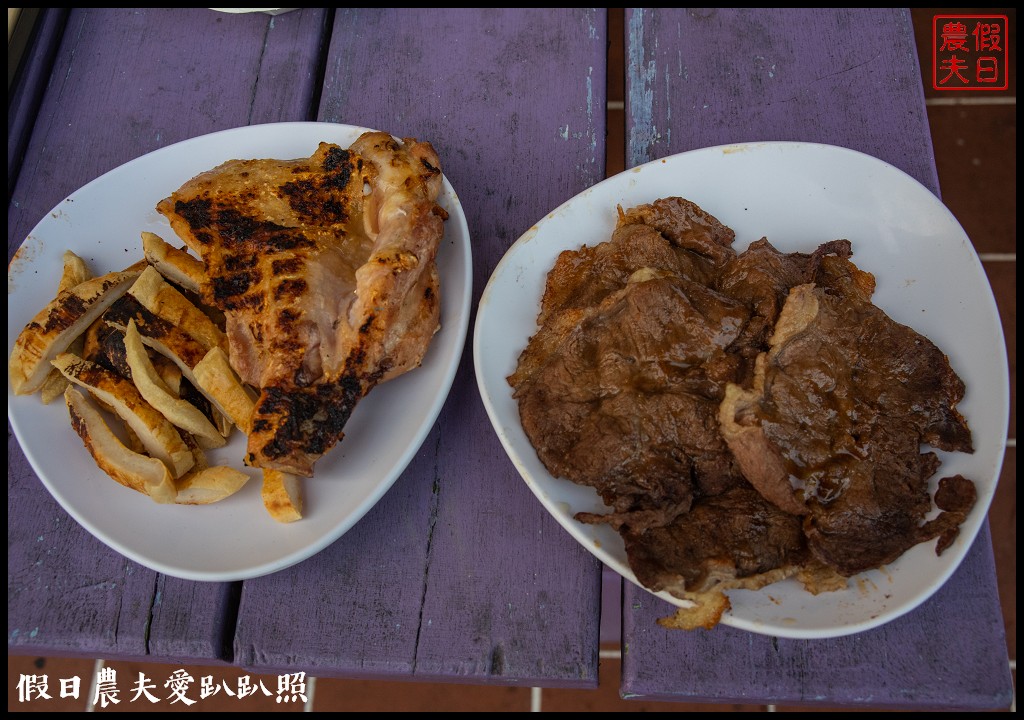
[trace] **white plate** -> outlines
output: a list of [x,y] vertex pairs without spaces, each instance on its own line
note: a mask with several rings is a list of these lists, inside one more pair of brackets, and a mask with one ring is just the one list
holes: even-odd
[[[627,208],[672,195],[692,200],[735,231],[738,252],[763,235],[782,252],[811,251],[821,242],[844,237],[852,242],[854,263],[877,277],[876,303],[895,319],[916,329],[943,349],[966,384],[967,393],[959,408],[971,426],[976,450],[974,455],[938,453],[944,464],[934,478],[959,473],[975,481],[980,497],[954,545],[938,558],[932,542],[916,546],[890,566],[854,577],[845,591],[812,596],[795,581],[777,583],[759,591],[730,591],[732,610],[721,619],[724,625],[789,638],[826,638],[863,631],[896,618],[926,600],[956,569],[984,521],[1002,465],[1008,422],[1009,387],[1004,337],[989,283],[969,239],[949,211],[931,192],[901,171],[873,157],[837,147],[803,143],[755,143],[702,149],[655,161],[608,179],[563,204],[525,233],[501,260],[482,294],[475,326],[474,357],[479,387],[493,425],[511,459],[532,491],[567,531],[607,565],[639,586],[628,565],[621,538],[609,527],[583,524],[572,519],[576,512],[608,512],[595,491],[552,476],[545,470],[523,431],[506,377],[515,369],[519,355],[534,332],[545,278],[560,251],[599,243],[611,237],[618,203]],[[677,605],[684,604],[664,592],[656,595]]]
[[[469,232],[459,199],[446,178],[439,202],[449,213],[438,261],[442,287],[442,328],[433,340],[421,367],[374,389],[356,408],[345,429],[345,439],[316,463],[314,478],[305,480],[306,514],[301,521],[285,525],[274,522],[262,506],[258,474],[238,494],[211,506],[163,506],[120,486],[100,472],[72,429],[62,399],[44,407],[37,396],[14,396],[9,386],[8,416],[27,458],[52,495],[85,528],[116,551],[159,572],[185,579],[215,581],[247,579],[280,570],[316,554],[344,534],[384,495],[411,460],[435,422],[451,386],[464,347],[470,311],[472,272]],[[279,123],[238,128],[187,140],[138,158],[98,178],[64,200],[29,234],[8,269],[8,354],[21,328],[54,296],[65,248],[81,255],[96,273],[119,269],[142,257],[140,233],[149,230],[174,243],[177,239],[165,219],[154,210],[157,203],[195,175],[234,158],[297,158],[311,155],[322,140],[348,147],[366,128],[324,123]],[[238,432],[226,448],[211,454],[211,459],[243,469],[244,439]]]

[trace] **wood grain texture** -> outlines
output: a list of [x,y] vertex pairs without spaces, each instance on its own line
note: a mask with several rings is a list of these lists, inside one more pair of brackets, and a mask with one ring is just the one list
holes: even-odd
[[[472,335],[442,415],[408,469],[376,507],[330,548],[293,569],[244,584],[235,649],[239,664],[264,671],[303,669],[318,675],[393,677],[480,683],[593,687],[597,682],[601,565],[550,518],[516,473],[489,424],[477,390],[471,362]],[[515,240],[544,214],[602,178],[604,163],[605,14],[603,10],[340,10],[336,12],[318,119],[372,127],[432,141],[467,214],[473,251],[474,307],[496,263]]]
[[720,626],[711,631],[684,632],[663,630],[655,620],[672,614],[672,606],[643,591],[626,591],[623,638],[630,650],[623,657],[623,696],[690,702],[765,702],[782,705],[817,705],[859,708],[962,710],[1007,709],[1012,698],[1002,619],[997,608],[993,609],[991,546],[987,526],[956,573],[929,601],[905,616],[870,631],[843,638],[816,641],[781,639]]
[[[868,153],[900,168],[938,194],[937,181],[909,12],[904,10],[763,10],[630,10],[626,17],[627,93],[627,164],[631,166],[690,149],[745,141],[794,140],[835,144]],[[862,707],[1005,709],[1013,697],[987,523],[959,570],[935,596],[907,616],[870,632],[828,641],[791,641],[756,635],[721,626],[710,632],[669,632],[658,627],[655,619],[671,614],[671,607],[627,582],[624,597],[624,647],[622,691],[625,696],[679,701],[760,702]]]
[[[22,57],[13,84],[9,86],[8,125],[8,191],[9,195],[17,176],[51,70],[69,10],[62,8],[41,8],[35,20],[35,24],[29,37],[26,53]],[[26,22],[26,14],[22,12],[19,22]]]
[[[311,109],[325,27],[325,10],[305,10],[274,18],[266,15],[230,16],[203,9],[74,9],[70,13],[8,209],[8,259],[29,231],[59,201],[85,183],[131,159],[174,142],[205,133],[261,121],[308,119]],[[95,540],[53,501],[31,469],[9,428],[8,493],[9,555],[9,652],[75,654],[109,658],[143,658],[206,662],[229,660],[238,589],[232,584],[192,583],[166,578],[129,561]]]
[[937,180],[909,11],[899,9],[818,11],[776,9],[736,10],[628,11],[626,26],[627,97],[627,165],[632,166],[671,154],[714,145],[754,141],[797,141],[836,144],[884,159],[934,190]]
[[12,200],[8,220],[9,258],[34,225],[68,194],[106,172],[134,158],[179,141],[220,130],[262,122],[307,120],[311,110],[324,31],[325,11],[305,10],[275,17],[262,14],[230,15],[199,9],[78,9],[70,14]]

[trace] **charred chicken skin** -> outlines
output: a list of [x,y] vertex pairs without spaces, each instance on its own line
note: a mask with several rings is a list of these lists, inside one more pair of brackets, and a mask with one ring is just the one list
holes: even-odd
[[315,461],[337,443],[356,404],[376,385],[419,365],[440,322],[439,277],[435,261],[447,214],[436,202],[443,182],[439,159],[431,144],[410,139],[399,141],[387,133],[367,132],[347,149],[323,142],[311,157],[293,160],[232,160],[194,178],[156,206],[179,236],[205,263],[209,280],[202,289],[203,300],[225,312],[231,363],[243,381],[259,389],[245,461],[251,466],[311,476]]

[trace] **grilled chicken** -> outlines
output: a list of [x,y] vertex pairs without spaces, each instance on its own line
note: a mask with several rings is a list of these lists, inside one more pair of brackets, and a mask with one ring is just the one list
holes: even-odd
[[157,206],[179,236],[204,260],[208,278],[202,289],[203,300],[225,312],[231,364],[245,382],[259,388],[245,462],[252,466],[309,476],[317,459],[343,437],[343,429],[355,406],[375,385],[419,365],[439,324],[439,279],[435,261],[447,214],[436,202],[442,183],[439,157],[429,143],[407,139],[401,143],[386,133],[368,132],[347,149],[323,142],[311,157],[293,160],[231,160],[191,180]]

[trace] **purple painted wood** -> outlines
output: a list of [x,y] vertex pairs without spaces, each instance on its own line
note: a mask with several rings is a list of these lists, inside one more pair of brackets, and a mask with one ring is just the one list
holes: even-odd
[[[418,455],[382,501],[333,546],[293,569],[245,583],[235,640],[238,663],[266,671],[303,669],[318,675],[406,677],[483,683],[591,687],[597,684],[601,571],[599,563],[553,521],[518,476],[490,426],[478,394],[472,369],[470,337],[453,389],[439,419]],[[327,64],[319,120],[375,127],[432,141],[466,211],[473,242],[474,306],[495,265],[514,240],[547,212],[604,176],[605,13],[580,10],[338,10]]]
[[[224,15],[205,9],[71,10],[40,109],[8,212],[8,258],[45,213],[78,187],[126,161],[181,139],[254,122],[307,119],[312,105],[327,14],[322,10],[304,10],[271,19],[268,15]],[[165,577],[130,562],[92,538],[53,501],[34,474],[9,430],[8,492],[9,560],[9,653],[74,654],[96,657],[212,661],[231,658],[231,640],[239,587],[233,584],[191,583]]]
[[[937,193],[938,187],[909,12],[904,10],[633,10],[626,17],[628,164],[633,165],[691,149],[741,141],[796,140],[835,144],[868,153],[899,167]],[[708,632],[670,632],[657,627],[656,618],[671,614],[671,607],[629,583],[625,584],[622,695],[667,700],[845,705],[860,707],[1006,709],[1013,695],[997,592],[987,524],[960,569],[934,597],[907,616],[867,633],[826,641],[786,641],[720,627]]]
[[19,171],[29,137],[32,131],[45,86],[50,74],[69,10],[62,8],[41,8],[35,20],[26,50],[18,69],[13,85],[9,88],[8,131],[8,187],[10,192]]
[[840,145],[886,160],[931,188],[938,187],[909,11],[886,9],[865,11],[709,10],[637,10],[628,12],[626,31],[627,90],[627,164],[631,166],[679,152],[724,143],[795,140]]
[[907,709],[1008,709],[1012,698],[1002,618],[993,598],[992,582],[994,567],[987,525],[960,568],[935,596],[908,615],[867,632],[833,640],[807,641],[774,638],[725,627],[687,633],[663,630],[655,620],[671,614],[673,608],[643,590],[626,590],[623,638],[630,651],[623,656],[622,694],[627,697],[695,702],[763,703]]

